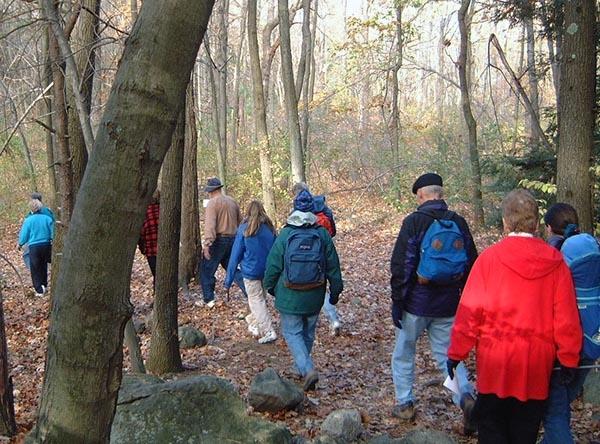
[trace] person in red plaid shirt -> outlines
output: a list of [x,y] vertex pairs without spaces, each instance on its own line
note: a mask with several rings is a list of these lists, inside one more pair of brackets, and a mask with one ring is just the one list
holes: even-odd
[[153,276],[153,286],[154,286],[156,274],[156,260],[158,245],[158,231],[159,221],[160,203],[159,205],[160,194],[159,190],[156,190],[149,205],[146,210],[145,219],[143,223],[138,245],[139,245],[140,252],[146,256],[149,266]]

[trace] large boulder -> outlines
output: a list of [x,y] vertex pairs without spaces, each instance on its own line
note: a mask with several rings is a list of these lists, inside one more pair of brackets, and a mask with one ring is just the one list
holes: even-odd
[[384,434],[382,435],[376,436],[372,438],[368,441],[368,444],[400,444],[402,439],[398,438],[394,438],[392,437],[388,434]]
[[398,441],[398,444],[456,444],[456,441],[451,437],[443,432],[431,429],[417,429],[408,433],[408,434]]
[[203,333],[192,326],[188,325],[178,327],[178,332],[180,347],[184,349],[196,347],[197,346],[202,347],[206,345],[207,341],[206,337]]
[[355,442],[363,431],[361,415],[359,411],[355,409],[342,409],[331,412],[322,423],[321,428],[321,432],[325,435],[334,438],[339,442],[348,443]]
[[252,444],[291,444],[292,437],[287,429],[272,423],[247,416],[245,405],[229,381],[210,376],[193,376],[166,382],[154,377],[131,375],[123,379],[111,433],[111,442],[117,444],[139,443],[170,444],[184,443],[221,444],[245,443]]
[[584,402],[589,403],[596,405],[600,405],[600,372],[593,370],[588,374],[585,382],[583,390],[583,395]]
[[295,384],[288,380],[279,376],[273,368],[268,368],[256,375],[251,384],[248,396],[248,403],[257,411],[261,411],[276,412],[294,409],[302,403],[304,399],[304,394]]

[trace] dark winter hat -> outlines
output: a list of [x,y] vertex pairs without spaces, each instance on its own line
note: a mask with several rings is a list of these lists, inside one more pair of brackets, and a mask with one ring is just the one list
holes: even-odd
[[31,195],[31,199],[35,199],[41,201],[42,201],[42,194],[38,192],[32,192]]
[[214,191],[223,187],[223,185],[219,179],[220,178],[214,177],[207,180],[207,184],[204,190],[204,191],[208,193]]
[[294,199],[294,209],[303,212],[312,212],[314,207],[313,198],[312,194],[308,190],[303,189],[298,193]]
[[437,185],[441,187],[443,184],[442,177],[435,173],[425,173],[418,178],[414,183],[412,187],[412,194],[416,194],[418,189],[426,186]]

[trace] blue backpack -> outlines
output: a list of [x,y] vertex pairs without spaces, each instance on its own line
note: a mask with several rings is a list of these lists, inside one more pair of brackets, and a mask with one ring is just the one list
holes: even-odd
[[319,228],[299,228],[293,230],[288,238],[284,258],[284,284],[287,288],[299,290],[307,290],[319,287],[324,285],[326,281],[326,277],[325,273],[326,265],[324,246],[321,238],[319,234]]
[[421,243],[419,264],[417,268],[417,279],[420,284],[432,283],[446,285],[460,280],[464,275],[467,263],[467,256],[464,237],[456,223],[451,219],[455,213],[449,211],[440,219],[436,218],[429,213],[421,212],[435,219],[426,231]]
[[569,237],[565,240],[561,249],[564,258],[571,271],[573,278],[584,338],[582,350],[583,356],[593,360],[600,358],[600,246],[595,238],[588,234],[580,234]]

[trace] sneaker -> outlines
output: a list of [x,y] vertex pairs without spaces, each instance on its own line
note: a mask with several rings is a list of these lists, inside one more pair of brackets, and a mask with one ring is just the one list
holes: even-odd
[[303,389],[305,391],[311,391],[315,390],[319,377],[318,373],[314,370],[312,370],[305,376],[304,380]]
[[335,320],[337,321],[332,322],[330,328],[330,332],[332,336],[339,336],[340,334],[341,329],[341,325],[340,321]]
[[264,336],[257,340],[260,344],[264,344],[272,342],[276,340],[277,339],[277,335],[275,331],[273,330],[269,330]]
[[412,421],[415,417],[415,413],[414,404],[411,400],[407,402],[402,404],[397,404],[393,407],[392,412],[392,416],[399,419],[408,421]]
[[476,433],[476,426],[472,418],[472,415],[475,404],[475,400],[471,394],[465,394],[461,399],[460,406],[463,411],[463,433],[466,435],[470,435]]
[[248,324],[248,332],[254,337],[259,337],[260,335],[260,333],[258,327],[254,324]]
[[216,303],[214,299],[206,303],[206,307],[210,309],[212,309],[215,305]]
[[43,295],[45,294],[47,290],[46,286],[42,285],[41,288],[42,286],[42,295]]

